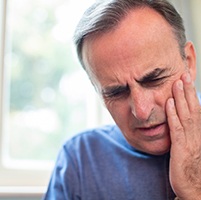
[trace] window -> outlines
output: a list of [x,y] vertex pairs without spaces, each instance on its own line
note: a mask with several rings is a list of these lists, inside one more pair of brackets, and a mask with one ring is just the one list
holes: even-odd
[[4,41],[2,59],[2,80],[3,84],[2,89],[2,118],[1,143],[0,186],[18,186],[37,187],[36,192],[44,189],[41,187],[46,185],[59,149],[63,142],[84,128],[91,127],[104,122],[101,116],[103,111],[101,107],[101,103],[97,100],[96,94],[84,71],[78,62],[72,45],[72,35],[79,16],[92,0],[79,1],[77,0],[36,0],[32,1],[16,0],[1,1],[2,5],[2,11],[6,6],[6,13],[0,17],[6,18],[6,20],[1,20],[6,34],[2,35]]
[[[0,116],[1,120],[0,133],[0,197],[2,192],[7,193],[42,193],[47,185],[51,171],[59,149],[63,142],[81,130],[102,124],[113,122],[99,100],[85,73],[78,62],[73,48],[72,39],[72,34],[79,17],[85,9],[93,0],[31,0],[27,1],[21,0],[0,0],[0,93],[1,97],[0,102]],[[188,38],[194,41],[198,54],[201,54],[201,44],[199,38],[201,31],[199,20],[200,13],[199,9],[201,5],[199,0],[190,1],[176,0],[171,0],[179,10],[183,16],[186,24]],[[197,77],[197,88],[201,91],[199,80]],[[200,56],[197,56],[198,60],[198,66],[200,66]],[[201,74],[201,69],[198,67],[198,76]]]

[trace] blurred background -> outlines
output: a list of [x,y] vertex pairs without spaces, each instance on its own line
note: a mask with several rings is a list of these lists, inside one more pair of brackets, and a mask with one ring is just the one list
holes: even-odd
[[[72,42],[72,37],[75,26],[85,8],[95,0],[86,0],[82,1],[76,0],[0,0],[0,113],[1,123],[0,130],[0,199],[40,199],[47,186],[57,153],[63,142],[82,130],[108,123],[114,123],[98,98],[85,73],[78,62]],[[197,59],[198,75],[196,85],[197,89],[201,91],[201,42],[200,38],[201,32],[201,24],[199,20],[201,17],[201,1],[197,0],[171,0],[182,16],[185,23],[188,39],[195,43],[197,54]]]

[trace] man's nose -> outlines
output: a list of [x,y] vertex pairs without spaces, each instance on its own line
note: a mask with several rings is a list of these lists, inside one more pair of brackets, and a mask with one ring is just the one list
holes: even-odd
[[136,90],[132,90],[131,93],[130,101],[131,111],[135,118],[137,118],[139,120],[144,121],[148,120],[154,108],[154,99],[153,95],[151,91],[147,91],[142,89],[138,89],[140,90],[134,89]]

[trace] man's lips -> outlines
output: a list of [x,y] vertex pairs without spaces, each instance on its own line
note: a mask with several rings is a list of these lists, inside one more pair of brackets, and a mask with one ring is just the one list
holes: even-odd
[[161,124],[151,125],[145,126],[137,127],[137,129],[141,129],[144,130],[142,129],[146,130],[149,129],[147,130],[152,129],[153,129],[166,123],[159,123]]
[[167,125],[167,123],[163,122],[165,123],[162,123],[154,125],[145,126],[137,127],[136,130],[142,135],[152,137],[160,135],[164,133],[166,129]]

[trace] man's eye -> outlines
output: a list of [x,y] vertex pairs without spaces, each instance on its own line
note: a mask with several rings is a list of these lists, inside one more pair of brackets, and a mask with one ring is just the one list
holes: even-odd
[[103,97],[106,99],[116,99],[123,98],[127,97],[129,93],[129,89],[127,88],[118,88],[118,89],[110,91],[103,93]]
[[147,82],[142,83],[142,85],[143,85],[147,87],[155,87],[159,86],[163,84],[165,80],[165,77],[160,77],[162,78],[158,78],[150,80]]

